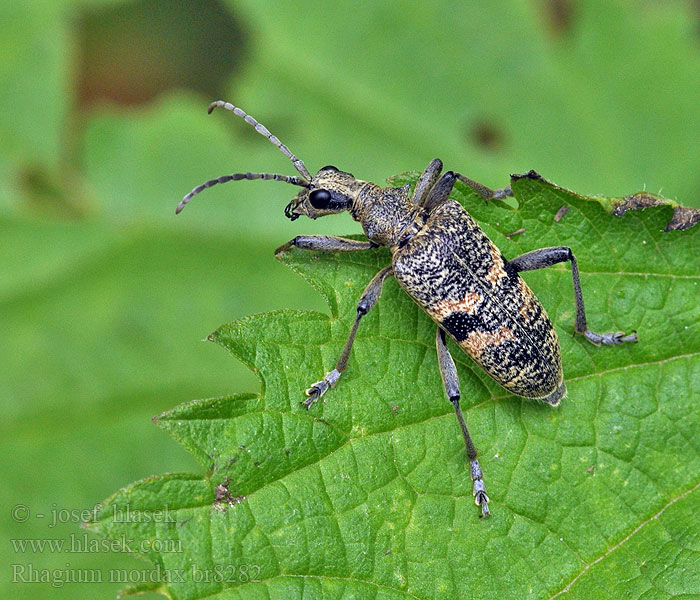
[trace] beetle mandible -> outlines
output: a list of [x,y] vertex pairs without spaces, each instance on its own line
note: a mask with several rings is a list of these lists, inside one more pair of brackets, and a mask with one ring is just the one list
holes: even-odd
[[334,252],[355,252],[385,246],[392,252],[392,264],[380,270],[368,284],[358,302],[356,317],[335,368],[306,390],[307,399],[302,403],[308,408],[337,383],[347,364],[359,323],[378,301],[384,280],[393,275],[400,286],[436,324],[436,346],[439,369],[446,394],[453,405],[464,438],[476,504],[481,506],[481,517],[490,515],[480,463],[460,407],[460,391],[456,365],[446,345],[447,334],[492,378],[511,393],[557,406],[566,393],[557,334],[540,302],[518,273],[569,261],[571,265],[576,313],[574,330],[595,345],[637,342],[636,333],[598,333],[588,330],[576,258],[568,246],[537,249],[507,261],[464,208],[448,196],[458,178],[488,200],[513,195],[509,186],[495,191],[451,170],[441,175],[442,163],[438,158],[430,162],[417,181],[412,196],[408,186],[386,189],[329,165],[312,177],[304,163],[253,117],[228,102],[216,101],[208,107],[209,114],[219,106],[244,119],[291,160],[300,176],[265,173],[235,173],[207,181],[186,195],[175,210],[178,214],[193,197],[208,187],[229,181],[261,179],[283,181],[303,188],[285,208],[285,215],[293,221],[303,214],[312,219],[346,211],[361,224],[368,241],[321,235],[300,235],[277,249],[276,253],[293,246],[301,249]]

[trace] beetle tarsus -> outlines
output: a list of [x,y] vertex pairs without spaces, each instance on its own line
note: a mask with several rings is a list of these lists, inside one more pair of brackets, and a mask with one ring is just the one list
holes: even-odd
[[488,508],[489,497],[486,493],[481,468],[477,459],[470,460],[470,467],[471,477],[473,481],[473,494],[476,506],[481,506],[482,512],[481,517],[486,517],[490,516],[490,512]]
[[[315,384],[311,387],[305,391],[307,399],[301,402],[307,409],[323,395],[328,387],[325,381],[323,381]],[[325,384],[325,388],[324,390],[321,384]]]
[[634,331],[630,334],[626,335],[622,332],[598,334],[589,330],[582,332],[582,333],[587,340],[596,346],[605,345],[619,345],[625,343],[635,343],[638,341],[636,331]]
[[481,506],[482,512],[480,516],[481,518],[490,517],[490,511],[488,507],[489,498],[483,491],[476,494],[475,503],[480,506]]
[[315,402],[326,393],[329,388],[335,386],[341,374],[336,368],[332,372],[327,373],[323,379],[313,384],[305,392],[308,397],[301,403],[305,405],[307,409]]

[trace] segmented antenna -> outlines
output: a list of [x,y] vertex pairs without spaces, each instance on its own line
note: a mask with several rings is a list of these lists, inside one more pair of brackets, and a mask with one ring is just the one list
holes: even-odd
[[257,173],[248,172],[244,173],[235,173],[230,175],[226,175],[207,181],[196,187],[181,200],[176,209],[176,214],[179,214],[191,199],[196,195],[208,188],[218,184],[244,179],[251,180],[257,179],[281,181],[302,187],[309,188],[309,183],[297,176],[289,176],[281,174],[265,173]]
[[211,103],[208,109],[209,115],[216,107],[221,107],[232,112],[246,121],[246,122],[254,127],[256,131],[265,137],[272,143],[286,156],[290,159],[299,173],[307,180],[311,180],[311,176],[303,161],[295,156],[276,136],[272,135],[268,129],[251,116],[246,113],[241,109],[228,102],[219,100]]
[[209,187],[230,181],[246,179],[250,180],[257,179],[283,181],[297,186],[309,188],[312,177],[302,160],[298,158],[275,136],[262,124],[239,108],[227,102],[221,101],[215,101],[209,105],[207,112],[210,114],[216,107],[221,107],[232,112],[254,127],[256,131],[265,137],[272,143],[286,156],[290,159],[301,177],[267,173],[237,173],[226,175],[207,181],[196,187],[181,200],[176,209],[176,214],[180,213],[193,197]]

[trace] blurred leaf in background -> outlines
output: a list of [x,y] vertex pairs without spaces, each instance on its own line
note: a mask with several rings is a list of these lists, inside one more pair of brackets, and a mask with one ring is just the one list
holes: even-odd
[[[433,156],[489,186],[503,186],[509,173],[534,168],[559,184],[585,194],[623,195],[647,188],[689,206],[700,206],[700,59],[697,11],[691,2],[506,0],[491,4],[479,2],[385,2],[362,6],[338,1],[319,10],[317,3],[46,1],[4,3],[0,7],[0,336],[0,401],[2,405],[3,506],[27,505],[33,513],[88,508],[119,485],[165,470],[199,470],[198,466],[150,423],[149,417],[188,399],[256,389],[255,379],[216,347],[198,342],[221,324],[250,313],[284,307],[325,310],[315,292],[271,258],[275,246],[299,233],[359,233],[358,225],[342,219],[290,224],[281,213],[291,194],[285,185],[260,182],[231,183],[203,194],[176,220],[173,209],[184,193],[205,179],[240,170],[293,172],[286,158],[231,114],[205,115],[214,93],[249,110],[313,169],[331,163],[377,183],[393,173],[422,168]],[[140,564],[130,557],[107,553],[18,552],[7,544],[4,564],[33,564],[39,568],[107,568]],[[121,584],[68,584],[60,589],[9,583],[13,573],[5,571],[8,595],[111,597]],[[35,517],[24,523],[3,519],[5,538],[67,538],[81,533],[73,521],[51,528]]]

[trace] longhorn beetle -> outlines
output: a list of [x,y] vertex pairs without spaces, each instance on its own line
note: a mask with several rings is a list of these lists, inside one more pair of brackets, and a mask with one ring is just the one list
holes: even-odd
[[557,406],[566,393],[558,337],[542,305],[518,273],[570,261],[576,310],[575,331],[595,345],[637,342],[636,334],[610,333],[599,334],[588,330],[576,258],[568,246],[537,249],[507,261],[463,207],[448,197],[458,178],[487,200],[513,196],[510,186],[495,191],[451,170],[441,175],[442,163],[438,158],[430,162],[417,181],[412,196],[408,186],[383,188],[328,165],[312,177],[302,160],[296,157],[278,138],[241,109],[221,100],[209,105],[209,113],[219,106],[244,119],[291,160],[300,176],[265,173],[235,173],[207,181],[187,194],[175,209],[178,214],[191,199],[205,189],[227,181],[260,179],[282,181],[303,188],[285,208],[284,215],[293,221],[303,214],[312,219],[346,211],[361,224],[368,241],[321,235],[299,235],[276,250],[276,254],[293,246],[301,249],[334,252],[355,252],[385,246],[392,252],[392,263],[379,271],[368,284],[358,302],[356,317],[335,368],[306,390],[307,399],[302,403],[308,408],[337,383],[347,364],[359,323],[378,301],[384,280],[393,275],[400,286],[437,325],[436,344],[438,363],[445,393],[453,405],[464,438],[476,504],[481,506],[481,516],[489,516],[488,501],[476,451],[460,408],[460,388],[455,364],[446,344],[447,334],[492,378],[511,393]]

